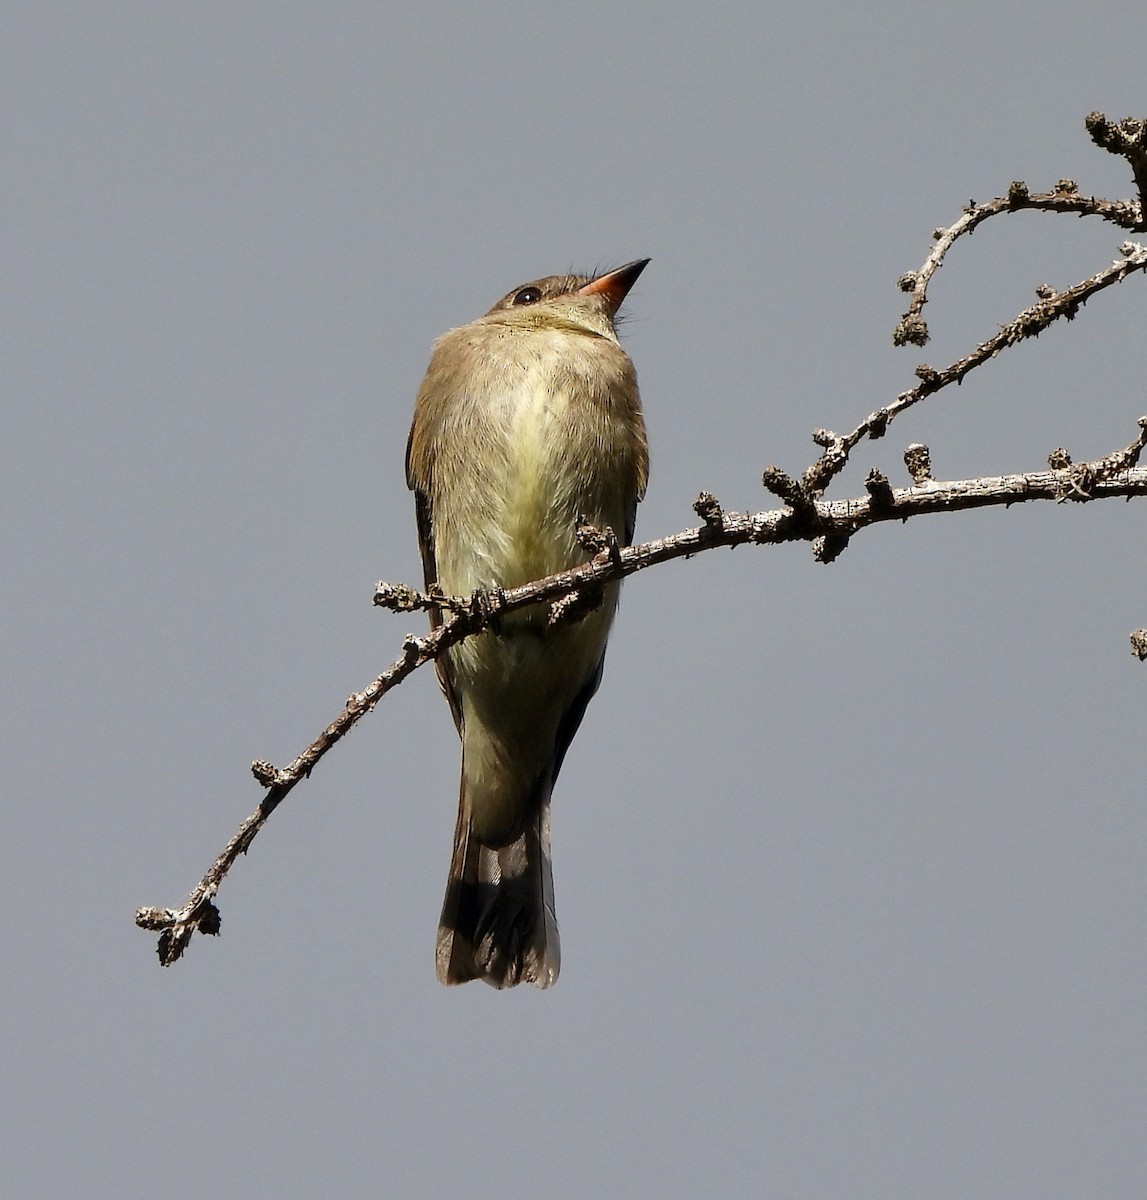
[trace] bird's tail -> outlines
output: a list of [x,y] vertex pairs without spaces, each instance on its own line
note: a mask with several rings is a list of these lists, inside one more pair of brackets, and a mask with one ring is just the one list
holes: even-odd
[[534,808],[521,833],[509,844],[495,848],[481,843],[473,833],[465,802],[460,805],[449,879],[437,939],[437,972],[440,982],[453,985],[479,978],[498,989],[528,982],[545,989],[556,981],[560,965],[559,938],[554,908],[549,829],[549,798],[547,794]]

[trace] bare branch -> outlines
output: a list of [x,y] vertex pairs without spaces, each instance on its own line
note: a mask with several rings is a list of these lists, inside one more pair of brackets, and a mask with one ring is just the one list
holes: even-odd
[[983,222],[1000,214],[1028,210],[1096,216],[1128,230],[1139,231],[1142,227],[1139,205],[1134,201],[1112,201],[1080,194],[1073,180],[1058,181],[1053,191],[1031,194],[1023,181],[1012,182],[1006,195],[978,205],[971,201],[959,219],[951,227],[934,230],[934,247],[919,270],[903,274],[897,282],[901,290],[912,293],[912,301],[893,334],[894,345],[925,345],[929,339],[929,332],[921,314],[927,299],[927,288],[934,274],[942,264],[947,253],[959,238],[972,233]]
[[[922,364],[915,369],[920,383],[915,387],[899,394],[893,401],[870,414],[854,430],[840,438],[833,436],[830,446],[804,475],[821,493],[847,463],[852,450],[864,438],[876,439],[883,436],[891,422],[902,412],[948,386],[961,383],[971,371],[995,357],[1005,349],[1027,338],[1037,336],[1058,318],[1072,320],[1090,297],[1139,271],[1147,270],[1147,245],[1126,241],[1119,248],[1123,258],[1061,293],[1043,288],[1045,295],[1036,305],[1021,312],[994,336],[942,370]],[[823,432],[818,430],[814,440]]]
[[[1147,247],[1129,241],[1120,247],[1121,260],[1061,293],[1045,286],[1037,289],[1038,303],[1022,312],[995,335],[946,368],[916,367],[919,383],[867,417],[847,436],[819,429],[812,436],[822,452],[798,479],[777,467],[767,467],[761,480],[785,507],[756,513],[729,512],[710,494],[702,491],[693,506],[703,525],[625,549],[613,531],[579,520],[576,539],[590,557],[585,564],[521,587],[478,592],[469,597],[447,596],[435,587],[422,592],[405,585],[378,583],[374,603],[396,612],[431,611],[441,620],[425,637],[405,636],[400,656],[362,690],[351,695],[341,713],[292,763],[281,769],[261,759],[251,766],[256,779],[267,790],[260,805],[245,821],[180,908],[140,908],[135,923],[160,935],[157,953],[165,966],[180,958],[195,932],[218,934],[221,920],[214,900],[223,879],[285,797],[384,696],[417,669],[439,657],[463,639],[497,629],[501,616],[524,608],[548,604],[551,624],[578,621],[601,603],[605,585],[657,564],[722,546],[808,541],[818,561],[831,562],[869,525],[927,514],[1042,500],[1083,502],[1112,497],[1147,496],[1147,469],[1137,465],[1147,441],[1147,417],[1140,418],[1138,436],[1126,447],[1091,462],[1075,463],[1064,448],[1052,452],[1047,471],[943,482],[933,479],[928,447],[914,443],[904,456],[914,486],[896,489],[880,471],[869,472],[863,497],[825,501],[824,493],[861,440],[881,438],[896,415],[951,384],[1014,343],[1037,335],[1061,317],[1072,320],[1089,297],[1147,267]],[[1024,208],[1098,216],[1124,228],[1143,229],[1147,190],[1147,121],[1111,124],[1100,114],[1091,114],[1087,127],[1096,143],[1129,159],[1140,195],[1139,200],[1114,202],[1081,196],[1072,181],[1062,181],[1052,192],[1032,196],[1024,184],[1013,183],[1006,196],[982,205],[970,204],[956,224],[935,234],[936,244],[921,269],[901,277],[900,286],[914,297],[897,330],[898,344],[924,344],[928,332],[921,316],[928,284],[951,245],[991,216]],[[1133,651],[1147,658],[1147,630],[1132,633]]]
[[[598,603],[604,585],[660,563],[718,547],[811,540],[817,560],[830,563],[859,531],[873,524],[927,514],[1004,505],[1033,500],[1076,501],[1147,495],[1147,469],[1133,466],[1147,439],[1147,417],[1140,419],[1140,435],[1128,448],[1093,462],[1040,472],[941,482],[930,479],[927,447],[913,445],[905,454],[917,486],[894,490],[879,473],[870,474],[866,497],[814,502],[798,489],[792,495],[798,506],[748,514],[720,511],[721,519],[667,537],[623,549],[608,545],[588,563],[534,583],[470,598],[428,597],[407,588],[421,608],[437,602],[454,614],[425,637],[406,636],[401,655],[362,691],[353,694],[340,714],[291,764],[281,770],[262,760],[253,764],[254,775],[268,790],[261,804],[245,821],[180,909],[144,907],[135,914],[138,926],[161,933],[158,952],[164,966],[180,958],[195,931],[218,934],[221,919],[212,899],[232,865],[248,848],[277,805],[383,697],[409,675],[463,639],[488,629],[503,615],[540,603],[555,602],[554,620],[577,620]],[[396,588],[380,583],[375,602],[390,607]],[[781,491],[794,482],[779,471]]]

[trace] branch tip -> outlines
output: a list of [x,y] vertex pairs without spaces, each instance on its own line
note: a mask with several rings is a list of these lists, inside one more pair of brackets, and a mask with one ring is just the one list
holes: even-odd
[[789,504],[799,503],[802,498],[800,485],[779,466],[768,465],[762,474],[762,483],[765,488]]
[[613,528],[607,525],[600,528],[589,521],[585,514],[580,514],[576,524],[575,535],[579,544],[594,558],[604,553],[608,553],[611,559],[616,560],[619,553],[619,543]]
[[874,467],[870,471],[865,479],[864,484],[873,506],[879,509],[886,508],[892,504],[894,496],[890,482],[883,472]]
[[274,785],[279,777],[279,772],[273,764],[266,760],[255,760],[250,766],[255,779],[261,786],[268,788]]
[[799,485],[802,495],[811,501],[821,496],[832,481],[847,465],[851,449],[857,439],[847,439],[828,429],[817,429],[812,432],[812,440],[824,451],[804,472]]
[[1133,654],[1141,661],[1147,659],[1147,629],[1137,629],[1130,634],[1130,640]]
[[410,612],[427,607],[427,598],[415,589],[405,584],[390,584],[384,581],[377,582],[372,604],[397,612]]
[[915,485],[922,486],[933,481],[929,447],[921,443],[913,443],[906,448],[902,459]]
[[925,321],[919,315],[911,314],[904,317],[895,328],[893,336],[893,344],[898,347],[910,344],[923,347],[928,341],[930,335]]
[[138,927],[153,931],[159,931],[170,928],[174,922],[176,914],[170,909],[155,907],[140,907],[135,914],[135,922]]
[[550,606],[548,622],[550,627],[575,623],[600,607],[604,599],[604,590],[601,586],[590,584],[572,591],[552,602]]
[[217,906],[210,902],[206,902],[198,914],[197,929],[201,933],[213,936],[219,936],[221,929],[221,914]]
[[834,561],[847,546],[849,542],[849,534],[842,531],[836,531],[832,533],[819,536],[814,539],[812,543],[814,560],[823,564],[828,564]]
[[720,530],[724,524],[724,513],[721,505],[713,495],[707,492],[701,492],[693,503],[693,510],[704,522],[706,526],[712,529]]

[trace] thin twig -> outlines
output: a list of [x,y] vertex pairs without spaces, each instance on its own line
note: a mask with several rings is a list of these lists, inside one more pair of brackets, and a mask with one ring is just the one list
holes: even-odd
[[921,316],[923,307],[927,302],[927,287],[951,248],[961,237],[972,234],[982,222],[1001,214],[1027,210],[1094,216],[1131,231],[1141,230],[1140,206],[1134,200],[1114,201],[1080,194],[1073,180],[1060,180],[1051,192],[1031,194],[1022,181],[1012,182],[1007,194],[982,204],[970,203],[960,218],[951,226],[934,231],[934,246],[918,271],[904,273],[897,282],[901,290],[911,292],[912,300],[893,334],[894,344],[923,346],[930,339],[927,327]]
[[892,402],[873,412],[849,433],[839,438],[818,430],[813,440],[831,439],[829,447],[805,474],[806,481],[819,495],[845,466],[853,449],[864,438],[876,439],[882,437],[895,417],[927,397],[953,384],[959,384],[973,370],[1020,341],[1036,336],[1059,318],[1072,320],[1091,296],[1121,281],[1134,272],[1147,270],[1147,245],[1126,241],[1119,249],[1123,257],[1101,271],[1064,291],[1049,293],[1035,305],[1022,311],[996,334],[970,352],[940,371],[923,364],[915,370],[920,382],[913,388],[899,394]]

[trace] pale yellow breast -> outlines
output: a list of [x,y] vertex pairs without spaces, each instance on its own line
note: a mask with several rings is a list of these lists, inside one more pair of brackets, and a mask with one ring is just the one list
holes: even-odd
[[570,565],[573,513],[570,506],[579,482],[570,452],[570,439],[577,436],[571,428],[571,399],[567,391],[553,387],[542,370],[534,369],[513,396],[506,415],[505,472],[501,490],[502,513],[500,522],[507,535],[497,568],[507,586],[539,578]]
[[532,335],[530,353],[490,357],[479,375],[467,422],[453,434],[465,447],[453,460],[457,471],[450,482],[466,500],[451,528],[439,530],[438,561],[441,585],[449,592],[464,593],[480,586],[517,586],[584,561],[585,554],[576,543],[575,522],[582,511],[595,520],[618,522],[621,514],[603,513],[596,464],[601,457],[602,433],[580,373],[569,366],[587,339],[556,335],[551,338]]

